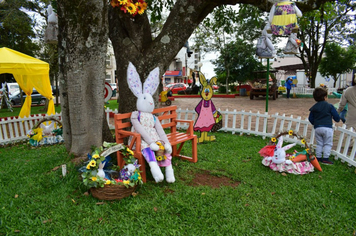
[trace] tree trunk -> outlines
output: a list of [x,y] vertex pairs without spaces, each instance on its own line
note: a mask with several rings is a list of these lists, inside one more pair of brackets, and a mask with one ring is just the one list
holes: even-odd
[[85,0],[87,1],[75,0],[70,1],[62,0],[58,0],[58,10],[59,40],[58,44],[59,50],[59,77],[62,111],[63,129],[63,136],[67,150],[76,156],[80,156],[85,155],[89,152],[92,145],[98,146],[102,145],[104,114],[104,97],[105,63],[108,37],[107,28],[107,0]]

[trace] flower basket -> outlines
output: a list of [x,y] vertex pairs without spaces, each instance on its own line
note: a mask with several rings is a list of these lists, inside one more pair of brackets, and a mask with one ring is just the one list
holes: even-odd
[[[52,117],[45,117],[37,122],[33,127],[28,133],[29,140],[29,144],[33,146],[46,145],[50,145],[64,142],[62,135],[63,130],[62,129],[62,123],[58,120]],[[49,125],[45,125],[45,122],[51,122],[51,124]]]
[[119,200],[130,196],[136,190],[137,184],[133,187],[127,187],[123,185],[106,185],[103,187],[93,188],[95,187],[90,188],[90,191],[93,197],[94,197],[101,200]]

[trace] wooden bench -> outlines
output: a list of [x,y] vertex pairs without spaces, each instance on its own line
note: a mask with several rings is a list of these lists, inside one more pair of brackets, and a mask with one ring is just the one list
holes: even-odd
[[[162,125],[163,129],[169,129],[170,131],[167,135],[169,141],[172,146],[172,157],[178,157],[189,161],[195,163],[197,162],[197,136],[194,134],[193,129],[194,121],[184,120],[177,119],[177,114],[176,112],[177,106],[167,106],[169,107],[158,108],[153,111],[153,114],[157,116]],[[131,113],[126,113],[122,114],[115,114],[114,118],[115,126],[116,143],[124,143],[124,139],[131,136],[132,140],[128,146],[131,150],[135,144],[134,157],[138,159],[140,165],[141,175],[144,182],[146,182],[146,162],[141,152],[141,135],[127,130],[131,130],[132,125],[130,121]],[[180,154],[183,146],[186,141],[192,141],[192,157],[186,156]],[[179,122],[186,123],[190,124],[186,132],[177,132],[177,123]],[[125,164],[122,156],[120,152],[117,152],[117,159],[118,165],[122,168]]]

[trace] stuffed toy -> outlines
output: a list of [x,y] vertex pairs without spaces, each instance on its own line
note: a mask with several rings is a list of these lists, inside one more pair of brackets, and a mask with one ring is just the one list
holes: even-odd
[[45,32],[45,42],[51,44],[57,44],[58,42],[58,20],[57,15],[53,10],[52,6],[50,4],[47,9],[48,19],[47,18],[48,24],[48,25]]
[[285,48],[283,52],[286,54],[297,54],[299,53],[298,49],[301,43],[301,40],[298,39],[296,33],[291,33],[288,38],[288,40]]
[[[314,165],[310,162],[304,160],[306,159],[301,159],[301,161],[297,161],[297,159],[288,160],[287,156],[286,151],[296,145],[296,143],[287,145],[282,148],[283,140],[283,136],[279,136],[277,145],[267,145],[258,152],[263,156],[262,164],[269,167],[275,171],[284,172],[303,175],[314,171]],[[271,150],[274,148],[274,151]]]
[[299,8],[298,8],[294,2],[280,0],[272,6],[272,7],[269,14],[269,21],[271,26],[269,30],[268,31],[274,35],[281,36],[287,36],[291,34],[293,31],[293,33],[297,33],[299,29],[297,22],[297,17],[301,17],[302,13]]
[[260,57],[261,58],[274,58],[276,55],[276,51],[273,45],[271,40],[272,34],[268,34],[267,29],[270,28],[268,21],[267,23],[263,30],[262,31],[262,36],[258,39],[257,46],[256,55]]
[[[152,175],[156,182],[161,182],[164,180],[164,176],[160,168],[161,167],[165,167],[165,172],[166,180],[169,184],[175,182],[174,172],[171,163],[172,155],[171,157],[172,148],[158,118],[152,114],[155,107],[152,95],[154,94],[160,82],[159,77],[159,71],[158,67],[151,71],[148,77],[145,81],[142,89],[142,84],[138,74],[134,66],[130,61],[127,71],[127,79],[128,85],[133,94],[137,97],[137,111],[132,112],[131,119],[132,127],[132,131],[141,134],[141,151],[145,159],[149,164]],[[155,151],[159,151],[158,141],[163,141],[165,150],[166,159],[159,161],[156,158]]]
[[53,135],[52,131],[55,129],[54,124],[54,122],[50,122],[50,124],[48,125],[46,125],[43,123],[40,124],[40,128],[42,128],[43,135],[48,136],[49,136]]
[[205,77],[202,73],[198,72],[200,82],[203,87],[201,91],[201,95],[202,99],[195,108],[195,110],[198,114],[198,117],[194,125],[194,131],[200,131],[201,134],[197,141],[200,143],[204,141],[213,141],[216,139],[215,136],[208,136],[208,132],[214,130],[214,131],[219,130],[213,126],[217,126],[222,123],[222,117],[220,113],[216,109],[211,99],[213,95],[213,91],[212,84],[216,84],[217,78],[215,77],[211,78],[209,82],[207,81]]

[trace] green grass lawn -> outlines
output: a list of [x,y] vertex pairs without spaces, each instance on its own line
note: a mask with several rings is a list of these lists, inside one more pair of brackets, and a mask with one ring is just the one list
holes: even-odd
[[[353,235],[356,229],[356,178],[355,169],[338,160],[333,166],[322,166],[324,172],[314,172],[303,176],[277,173],[262,165],[258,152],[268,141],[259,137],[234,135],[220,132],[216,134],[217,142],[198,144],[198,160],[196,164],[174,158],[173,163],[176,179],[175,184],[157,183],[148,174],[148,182],[137,190],[138,195],[117,201],[102,201],[85,194],[87,190],[79,178],[78,166],[72,165],[63,145],[33,148],[25,144],[0,149],[0,159],[2,163],[0,169],[0,235],[220,235]],[[191,186],[194,175],[208,169],[215,177],[228,177],[233,182],[241,182],[237,187],[228,187],[212,188],[208,186]],[[53,169],[63,164],[67,164],[68,173],[63,179],[61,169]],[[190,145],[185,144],[183,152],[189,155]]]

